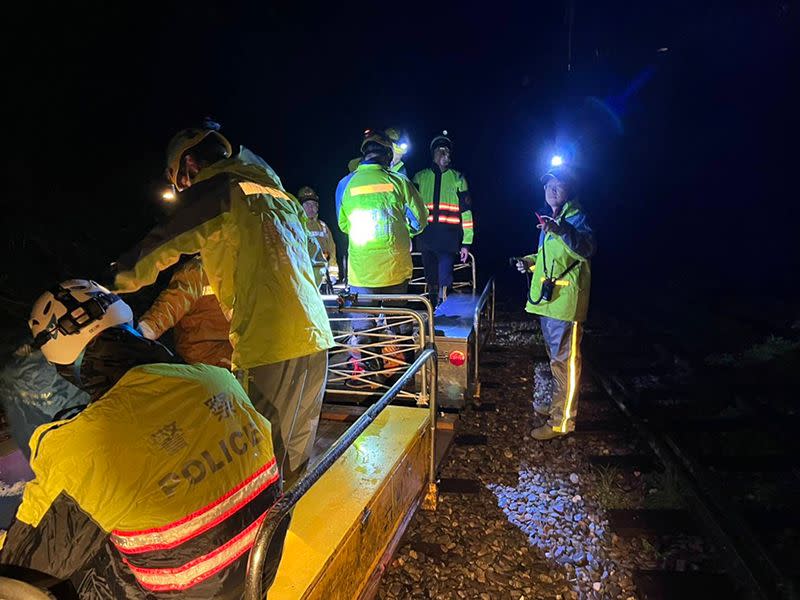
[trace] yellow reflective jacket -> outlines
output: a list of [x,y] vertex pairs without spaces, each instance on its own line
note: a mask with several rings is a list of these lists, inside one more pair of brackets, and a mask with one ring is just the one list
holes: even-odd
[[168,329],[174,329],[175,349],[185,362],[192,364],[200,363],[213,365],[231,369],[232,348],[229,338],[230,325],[210,287],[198,256],[179,266],[172,276],[167,288],[161,292],[152,305],[139,319],[139,328],[149,339],[159,339]]
[[388,170],[377,164],[361,163],[356,170],[342,179],[337,187],[336,200],[339,227],[349,238],[348,267],[348,280],[350,284],[363,287],[385,287],[399,284],[411,278],[412,262],[410,251],[410,236],[419,233],[427,224],[428,212],[416,188],[405,176]]
[[317,218],[307,220],[307,228],[309,232],[309,254],[311,258],[315,276],[318,288],[324,281],[325,268],[329,269],[331,277],[339,278],[339,271],[336,253],[336,246],[331,231],[325,222]]
[[269,509],[280,496],[280,479],[274,456],[269,422],[257,412],[234,377],[227,370],[206,365],[151,364],[131,369],[105,394],[73,418],[39,426],[31,439],[31,466],[36,478],[25,486],[23,499],[0,554],[0,562],[32,568],[62,579],[71,578],[82,600],[158,598],[241,598],[247,558],[257,529]]
[[[585,321],[587,316],[591,281],[591,258],[596,250],[595,238],[585,213],[577,201],[571,200],[564,205],[556,220],[561,226],[560,234],[539,232],[538,248],[536,254],[525,257],[534,263],[529,297],[525,308],[526,312],[564,321]],[[542,285],[547,277],[555,280],[551,301],[541,300],[537,304],[531,303],[540,300],[541,295]]]
[[230,337],[234,349],[233,362],[236,367],[247,368],[271,364],[328,349],[334,345],[327,315],[316,285],[308,252],[308,234],[305,215],[300,204],[289,197],[262,159],[242,147],[237,156],[214,163],[200,171],[190,187],[179,194],[178,199],[182,206],[165,225],[157,228],[130,254],[119,261],[121,270],[116,276],[114,288],[121,293],[132,292],[154,282],[159,272],[178,261],[181,255],[199,253],[211,287],[226,314],[231,316]]

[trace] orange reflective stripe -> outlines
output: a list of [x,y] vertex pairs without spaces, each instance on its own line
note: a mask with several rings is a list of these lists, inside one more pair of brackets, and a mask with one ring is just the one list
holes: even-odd
[[395,189],[391,183],[384,183],[380,184],[373,184],[354,187],[349,190],[350,196],[356,196],[375,193],[391,192]]
[[112,531],[110,538],[117,549],[126,554],[133,554],[173,548],[212,528],[232,515],[278,480],[279,475],[275,457],[247,479],[211,504],[173,523],[157,528],[141,531],[128,532],[117,530]]
[[463,228],[468,229],[473,229],[474,227],[473,223],[470,221],[468,222],[464,222],[463,224]]
[[278,197],[288,199],[288,196],[282,191],[276,188],[268,187],[252,182],[240,182],[239,186],[245,195],[266,194],[274,197]]
[[236,560],[251,548],[254,542],[259,526],[269,512],[265,512],[239,534],[220,547],[179,567],[173,568],[143,568],[132,565],[127,559],[123,559],[139,583],[145,588],[152,591],[178,591],[187,589],[200,583],[226,567]]
[[438,222],[442,223],[453,224],[460,224],[460,221],[461,222],[459,217],[454,217],[442,215],[440,214],[438,218]]
[[439,208],[441,211],[456,212],[460,212],[460,208],[458,204],[452,204],[440,203]]
[[433,222],[433,220],[434,220],[432,215],[429,215],[427,221],[429,222]]

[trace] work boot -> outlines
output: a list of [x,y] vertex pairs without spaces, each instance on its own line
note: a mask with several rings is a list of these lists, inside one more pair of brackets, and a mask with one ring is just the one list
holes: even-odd
[[554,430],[554,429],[551,425],[546,424],[541,426],[534,429],[531,434],[533,438],[540,441],[544,441],[563,436],[568,434]]

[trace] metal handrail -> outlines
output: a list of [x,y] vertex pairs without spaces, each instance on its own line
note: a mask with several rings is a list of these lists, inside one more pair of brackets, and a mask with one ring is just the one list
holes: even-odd
[[[475,294],[477,289],[477,273],[475,255],[468,251],[469,260],[465,263],[456,263],[453,268],[454,276],[457,271],[467,268],[471,269],[471,281],[453,281],[453,289],[459,289],[468,286],[472,287],[472,293]],[[412,265],[412,278],[409,282],[409,286],[418,286],[422,288],[427,295],[427,284],[424,275],[424,265]],[[414,277],[413,272],[423,271],[422,277]],[[421,256],[421,252],[415,252],[412,252],[412,261],[414,256]]]
[[468,252],[469,261],[465,263],[459,263],[454,265],[454,275],[457,270],[462,270],[465,268],[471,268],[471,282],[458,282],[454,281],[453,285],[453,289],[457,289],[464,286],[465,283],[471,285],[473,296],[477,289],[477,276],[475,256],[470,252]]
[[317,464],[290,490],[274,504],[259,527],[249,556],[244,593],[244,600],[263,600],[265,592],[262,588],[263,568],[275,533],[290,515],[290,511],[309,490],[316,483],[390,403],[426,362],[431,361],[434,376],[431,393],[430,412],[430,440],[429,485],[435,481],[436,388],[437,362],[435,349],[429,347],[423,351],[410,367],[381,398],[378,402],[364,412],[323,456]]
[[[423,350],[427,347],[428,339],[433,340],[426,335],[425,326],[422,318],[418,312],[410,309],[395,307],[371,307],[349,306],[351,307],[336,308],[337,312],[345,312],[359,314],[371,314],[378,312],[388,315],[406,316],[415,321],[419,329],[419,338],[418,349]],[[418,404],[428,404],[427,381],[427,375],[425,366],[422,367],[422,382]],[[374,395],[374,392],[347,389],[349,390],[326,389],[327,393],[368,396]],[[365,335],[370,335],[369,330],[359,333]]]
[[489,333],[485,336],[484,341],[490,337],[494,328],[495,312],[495,283],[494,278],[490,278],[485,287],[476,305],[473,316],[474,338],[474,389],[473,398],[480,398],[479,360],[480,350],[483,344],[480,333],[481,317],[484,308],[490,296],[492,300],[489,313],[490,319],[490,326]]
[[[394,302],[418,302],[424,305],[428,316],[428,339],[433,340],[435,336],[434,331],[434,321],[433,323],[434,308],[429,299],[424,296],[412,294],[357,294],[358,302],[379,302],[383,301]],[[337,295],[322,295],[323,302],[338,302],[341,297]],[[358,304],[351,307],[343,307],[341,311],[346,312],[353,308],[358,307]],[[364,308],[374,308],[379,309],[383,307],[361,307]]]

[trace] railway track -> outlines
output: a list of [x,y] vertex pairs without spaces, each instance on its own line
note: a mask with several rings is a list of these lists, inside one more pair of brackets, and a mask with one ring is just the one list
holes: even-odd
[[[638,438],[642,450],[632,454],[588,456],[588,461],[600,472],[628,475],[660,471],[680,489],[682,507],[606,510],[611,530],[620,537],[652,537],[680,534],[702,537],[714,547],[715,559],[687,570],[689,560],[675,556],[669,568],[634,572],[634,579],[641,598],[712,598],[797,599],[800,522],[796,509],[800,495],[797,454],[797,416],[774,412],[767,398],[761,405],[749,399],[747,386],[721,385],[718,394],[728,398],[716,398],[708,380],[700,380],[685,359],[671,360],[662,343],[649,349],[631,338],[586,338],[587,373],[596,381],[596,390],[583,399],[584,404],[610,404],[613,409],[604,419],[578,420],[577,434],[598,436],[623,435]],[[642,377],[662,384],[656,387],[640,386]]]

